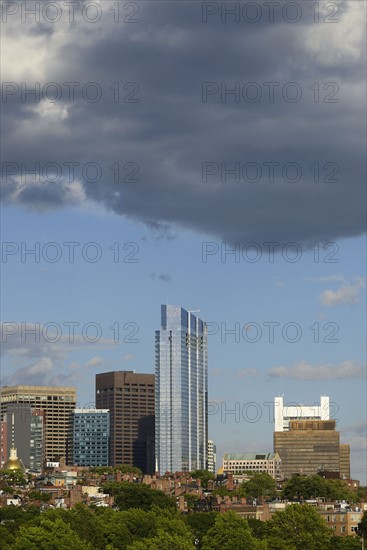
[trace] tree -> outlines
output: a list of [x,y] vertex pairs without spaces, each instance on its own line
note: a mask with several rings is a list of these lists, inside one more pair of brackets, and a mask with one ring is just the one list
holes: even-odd
[[345,537],[337,536],[333,536],[331,540],[330,546],[330,550],[361,550],[361,545],[360,541],[357,537],[351,536]]
[[365,511],[362,516],[361,520],[358,525],[357,532],[357,534],[361,537],[363,536],[366,540],[367,538],[367,511]]
[[127,482],[110,482],[103,485],[103,492],[112,495],[114,495],[116,504],[120,510],[127,510],[130,508],[141,508],[144,510],[148,510],[152,507],[153,503],[162,508],[176,507],[175,502],[161,491],[151,489],[149,486],[142,484],[138,484]]
[[325,479],[318,475],[314,475],[312,476],[294,476],[284,485],[282,495],[292,501],[295,497],[299,498],[308,499],[320,497],[323,497],[329,500],[341,500],[356,501],[358,497],[341,479]]
[[267,523],[267,532],[266,539],[271,550],[324,550],[329,547],[332,532],[327,526],[324,520],[312,506],[294,504],[286,507],[285,511],[277,511]]
[[214,474],[211,472],[207,470],[201,469],[203,470],[196,470],[192,472],[191,473],[192,478],[201,480],[201,485],[204,489],[208,487],[208,481],[210,480],[214,480],[215,478]]
[[207,534],[208,530],[214,526],[215,522],[218,512],[202,512],[200,513],[196,513],[188,514],[184,517],[186,522],[190,527],[195,537],[198,541],[198,547],[201,548],[202,541],[203,537]]
[[222,514],[218,514],[215,520],[215,524],[207,533],[203,538],[202,550],[262,550],[266,548],[265,543],[256,540],[253,536],[246,520],[240,517],[234,511],[229,511]]
[[255,498],[259,498],[263,499],[265,496],[272,497],[276,495],[276,483],[274,479],[267,473],[264,472],[260,473],[254,473],[249,481],[243,482],[239,492],[243,492],[245,496],[249,496]]
[[84,542],[71,528],[68,524],[64,523],[60,517],[55,521],[43,517],[38,526],[30,526],[26,524],[20,527],[17,537],[13,546],[14,550],[93,550],[93,546]]
[[194,544],[189,540],[179,535],[175,534],[170,534],[164,531],[159,531],[156,537],[142,541],[138,541],[133,543],[132,545],[128,547],[128,550],[195,550]]

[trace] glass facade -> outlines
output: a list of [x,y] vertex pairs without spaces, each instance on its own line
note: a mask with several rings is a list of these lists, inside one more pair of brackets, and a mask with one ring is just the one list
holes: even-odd
[[107,466],[109,463],[109,442],[110,426],[109,411],[104,409],[76,409],[73,413],[72,463],[78,466]]
[[161,305],[161,330],[156,332],[156,451],[157,469],[161,475],[167,472],[186,471],[207,468],[207,331],[206,324],[192,313],[178,306]]

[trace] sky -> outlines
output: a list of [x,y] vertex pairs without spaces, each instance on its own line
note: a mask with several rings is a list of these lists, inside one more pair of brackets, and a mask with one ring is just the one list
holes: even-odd
[[28,2],[5,2],[2,7],[2,99],[1,250],[2,384],[76,385],[79,406],[94,405],[94,374],[115,369],[154,373],[154,331],[160,328],[160,304],[169,303],[200,310],[200,317],[209,324],[209,435],[217,445],[219,467],[224,452],[272,452],[273,397],[284,394],[284,403],[317,404],[321,395],[329,395],[342,443],[351,443],[352,475],[366,484],[366,321],[365,62],[365,3],[353,1],[323,2],[233,3],[177,1],[104,2],[53,3],[31,14]]

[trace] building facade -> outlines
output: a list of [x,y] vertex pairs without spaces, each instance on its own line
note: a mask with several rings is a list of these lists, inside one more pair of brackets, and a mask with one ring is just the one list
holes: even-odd
[[157,470],[161,475],[166,472],[187,471],[207,468],[208,421],[207,380],[208,361],[207,354],[207,328],[205,323],[191,312],[178,306],[161,305],[161,329],[156,332],[155,340],[156,358],[156,452]]
[[154,473],[155,468],[154,447],[155,419],[155,379],[154,374],[141,374],[130,371],[114,371],[96,375],[96,409],[108,409],[110,413],[110,431],[109,460],[111,466],[126,465],[139,467],[146,474]]
[[340,434],[335,428],[336,422],[333,420],[324,421],[320,420],[290,420],[289,431],[274,432],[274,452],[279,454],[282,462],[282,471],[285,478],[288,479],[293,475],[297,474],[306,475],[315,475],[322,469],[332,472],[339,472]]
[[275,397],[274,404],[274,414],[275,426],[274,431],[277,432],[285,431],[289,430],[289,424],[291,420],[330,420],[330,410],[329,397],[325,396],[320,396],[320,404],[312,406],[294,403],[289,403],[285,406],[283,396]]
[[216,473],[216,445],[215,445],[213,440],[208,440],[207,464],[207,467],[208,471],[209,471],[215,475]]
[[[71,413],[75,409],[76,401],[76,388],[56,386],[52,387],[44,386],[31,386],[19,385],[17,386],[5,386],[1,388],[1,413],[2,417],[6,414],[10,405],[30,405],[32,412],[39,411],[44,412],[44,451],[43,456],[46,461],[51,461],[60,456],[66,457],[67,441],[71,425]],[[33,422],[37,431],[36,424],[42,422],[40,420]]]
[[1,419],[0,424],[0,468],[2,468],[8,457],[8,450],[7,429],[7,423]]
[[100,466],[109,466],[109,436],[110,432],[109,409],[75,409],[72,414],[72,429],[71,458],[67,460],[72,465],[89,467]]
[[340,478],[343,479],[349,480],[350,478],[350,445],[348,444],[340,444],[340,450],[339,448],[340,456]]
[[224,454],[223,461],[223,472],[226,473],[239,474],[247,472],[262,473],[267,473],[277,480],[282,478],[280,455],[277,453],[255,454],[245,453],[232,453],[228,454]]

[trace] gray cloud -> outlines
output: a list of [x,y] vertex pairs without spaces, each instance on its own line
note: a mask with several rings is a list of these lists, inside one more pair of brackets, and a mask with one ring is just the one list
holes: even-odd
[[[40,58],[17,68],[10,64],[5,67],[5,79],[31,82],[98,82],[104,92],[98,104],[85,102],[79,86],[73,104],[64,100],[52,105],[23,103],[13,95],[5,105],[3,126],[7,141],[2,160],[28,163],[99,162],[102,168],[102,179],[96,184],[81,179],[70,183],[64,175],[61,182],[41,184],[10,179],[4,186],[3,201],[39,210],[45,210],[97,201],[108,210],[161,229],[169,235],[179,226],[231,242],[269,241],[310,243],[360,235],[365,231],[364,141],[363,110],[364,63],[361,9],[356,2],[344,2],[336,25],[316,24],[305,17],[296,25],[280,21],[246,26],[216,22],[201,23],[201,5],[173,2],[160,4],[141,3],[139,24],[121,26],[106,22],[88,26],[78,22],[70,28],[24,25],[6,27],[9,46],[26,53],[37,45]],[[201,183],[202,162],[234,163],[295,162],[302,166],[302,180],[291,184],[278,176],[273,183]],[[202,81],[227,82],[229,89],[237,82],[280,82],[298,82],[302,90],[302,100],[293,104],[283,100],[281,94],[273,104],[263,99],[257,103],[229,101],[223,104],[217,97],[204,104],[201,100]],[[116,81],[139,84],[139,103],[115,103],[109,87]],[[112,182],[111,164],[131,162],[139,165],[139,183]],[[316,163],[339,163],[339,183],[315,183],[310,167]],[[339,85],[338,103],[323,104],[325,82],[335,82]],[[319,81],[322,99],[316,104],[309,86]]]

